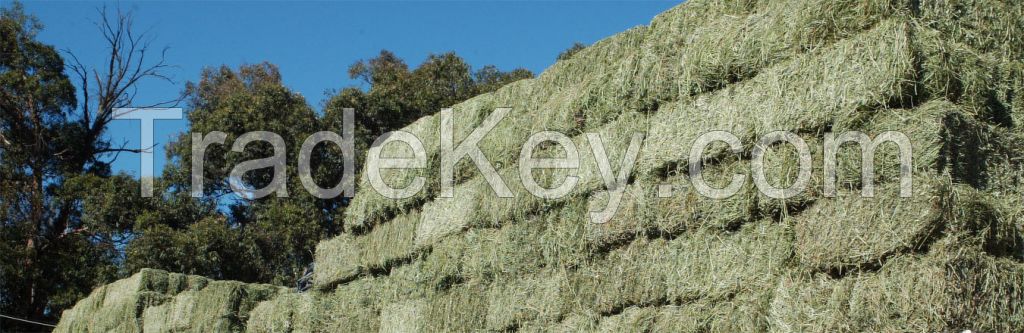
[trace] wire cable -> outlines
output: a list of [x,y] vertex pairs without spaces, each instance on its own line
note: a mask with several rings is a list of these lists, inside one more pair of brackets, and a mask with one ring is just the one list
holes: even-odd
[[56,327],[56,325],[39,322],[34,321],[15,317],[8,316],[6,315],[0,314],[0,318],[4,318],[21,322],[27,323],[44,326],[51,327]]

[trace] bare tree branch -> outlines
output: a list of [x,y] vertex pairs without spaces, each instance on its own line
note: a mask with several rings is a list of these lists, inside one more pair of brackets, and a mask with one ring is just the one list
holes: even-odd
[[107,59],[102,70],[85,66],[74,53],[66,50],[72,60],[69,66],[81,82],[82,94],[84,98],[80,121],[87,132],[87,138],[92,146],[91,151],[84,156],[83,164],[94,160],[100,155],[125,152],[140,153],[152,148],[140,149],[108,148],[103,136],[106,129],[114,117],[113,110],[117,108],[128,107],[148,108],[177,106],[184,98],[182,94],[173,99],[155,102],[147,105],[133,105],[138,93],[138,85],[149,78],[174,84],[174,80],[165,72],[172,67],[166,63],[166,47],[160,50],[158,57],[152,57],[151,40],[147,31],[138,34],[133,27],[133,15],[129,12],[123,12],[119,6],[112,12],[104,6],[96,9],[100,17],[95,24],[107,44]]

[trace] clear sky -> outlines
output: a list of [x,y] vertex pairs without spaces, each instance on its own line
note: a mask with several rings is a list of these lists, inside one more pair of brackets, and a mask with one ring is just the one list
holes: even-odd
[[[231,66],[268,61],[279,66],[286,85],[306,97],[308,104],[319,110],[326,91],[359,84],[346,76],[347,66],[355,61],[375,56],[382,49],[392,50],[414,68],[429,54],[453,51],[467,60],[475,69],[491,63],[504,70],[523,67],[539,73],[553,63],[558,53],[577,41],[589,44],[634,26],[647,24],[657,14],[677,5],[679,1],[635,2],[297,2],[47,2],[25,1],[26,11],[39,17],[45,27],[38,37],[41,41],[73,52],[87,65],[100,65],[106,46],[94,23],[98,18],[98,7],[117,7],[134,12],[136,29],[151,34],[154,46],[168,46],[167,62],[177,67],[170,70],[176,84],[154,81],[141,84],[136,103],[142,105],[177,97],[187,81],[196,81],[203,67],[225,65]],[[164,144],[177,133],[187,130],[187,121],[156,122],[156,173],[164,164]],[[110,136],[116,145],[127,141],[128,147],[139,147],[139,121],[117,120],[111,125]],[[113,169],[139,175],[140,156],[121,154]],[[6,7],[12,0],[0,0]]]

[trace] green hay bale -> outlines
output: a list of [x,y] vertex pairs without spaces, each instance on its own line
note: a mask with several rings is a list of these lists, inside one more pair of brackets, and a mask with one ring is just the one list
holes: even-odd
[[861,332],[865,331],[886,332],[908,331],[925,332],[963,331],[996,332],[1017,330],[1024,319],[1024,310],[1020,305],[1024,297],[1019,288],[1024,267],[1018,261],[992,257],[973,250],[957,249],[953,251],[939,251],[923,256],[903,256],[890,260],[877,272],[852,273],[839,279],[823,276],[788,275],[780,280],[773,299],[770,320],[774,332]]
[[897,185],[886,185],[879,189],[874,198],[862,198],[859,191],[844,191],[839,198],[824,199],[799,216],[795,218],[796,256],[802,265],[821,270],[842,270],[868,265],[877,265],[888,257],[901,252],[917,250],[927,247],[940,231],[944,221],[949,218],[950,185],[943,182],[942,178],[931,178],[917,177],[915,182],[913,196],[900,199]]
[[542,322],[553,323],[558,321],[562,315],[562,308],[560,303],[551,301],[563,298],[561,287],[566,283],[566,273],[562,271],[552,271],[526,277],[518,280],[499,280],[493,283],[487,294],[489,308],[486,315],[486,329],[496,331],[503,331],[520,326],[527,322]]
[[355,237],[356,247],[359,251],[358,257],[360,266],[370,270],[388,269],[390,267],[415,256],[417,251],[414,245],[417,226],[421,219],[419,211],[413,210],[406,214],[402,214],[389,222],[379,225],[367,234]]
[[[667,182],[641,180],[630,186],[617,214],[610,223],[586,226],[592,231],[592,241],[599,247],[603,244],[631,239],[638,234],[673,234],[685,229],[702,226],[732,228],[761,217],[786,216],[790,210],[806,206],[821,196],[823,159],[820,140],[813,138],[807,142],[811,150],[813,171],[805,191],[796,197],[784,200],[770,198],[761,194],[749,178],[739,194],[724,200],[707,199],[688,187],[679,195],[668,198],[657,198],[657,185],[662,183],[685,184],[675,180]],[[985,135],[980,127],[969,119],[958,107],[948,102],[934,101],[913,109],[880,111],[866,123],[854,127],[836,129],[842,131],[857,129],[870,134],[879,134],[886,131],[898,130],[908,135],[914,148],[914,163],[916,172],[933,172],[937,170],[949,170],[963,180],[979,179],[979,151]],[[769,148],[765,158],[766,173],[769,183],[779,188],[788,187],[795,178],[798,160],[791,145]],[[848,144],[840,148],[838,171],[840,187],[860,187],[860,152],[854,145]],[[876,151],[876,179],[880,182],[893,182],[899,177],[897,149],[891,145],[882,145]],[[721,167],[712,165],[704,173],[706,181],[717,187],[724,187],[733,173],[749,174],[749,161],[737,161]],[[498,209],[480,209],[484,211],[498,211],[494,218],[499,219],[503,211],[519,210],[511,220],[522,220],[531,214],[545,201],[535,198],[531,203],[510,199],[508,204]],[[604,207],[607,201],[607,193],[597,192],[588,201],[595,207]],[[585,194],[588,186],[597,187],[596,183],[580,182]],[[620,154],[625,150],[624,144],[613,150]]]
[[427,308],[424,312],[425,324],[425,331],[437,332],[454,331],[467,331],[484,329],[488,306],[485,288],[481,286],[467,284],[452,289],[446,294],[433,297],[428,299]]
[[1009,199],[1001,195],[984,192],[965,186],[956,186],[953,192],[955,206],[951,215],[957,218],[946,223],[944,233],[948,238],[969,239],[971,244],[976,244],[987,253],[996,256],[1014,257],[1018,259],[1024,259],[1024,241],[1022,241],[1022,223],[1024,216],[1018,203],[1020,196]]
[[[617,120],[587,134],[597,134],[601,139],[607,160],[615,171],[614,177],[618,177],[617,172],[621,169],[624,157],[629,148],[634,135],[646,133],[651,126],[649,122],[650,116],[643,114],[624,114]],[[597,163],[597,159],[594,155],[594,144],[587,135],[580,135],[573,140],[579,152],[580,166],[577,170],[560,170],[551,177],[560,179],[572,174],[580,179],[573,193],[585,194],[593,190],[606,188],[606,186]]]
[[[981,186],[985,177],[986,153],[991,134],[988,127],[976,121],[961,107],[944,100],[934,100],[913,109],[901,109],[881,111],[876,113],[864,124],[835,129],[837,133],[853,130],[861,131],[873,137],[888,131],[895,131],[905,134],[911,142],[914,174],[945,172],[951,175],[954,181]],[[839,187],[861,188],[861,151],[854,143],[841,146],[837,155],[838,166],[837,171]],[[899,151],[895,144],[889,143],[878,147],[875,152],[875,183],[897,183],[900,174]]]
[[[709,250],[707,242],[721,237],[716,230],[699,231],[691,238],[683,238],[667,243],[663,240],[648,241],[641,239],[627,249],[613,250],[609,257],[592,264],[587,259],[594,247],[586,243],[582,233],[588,222],[580,217],[565,220],[565,214],[578,214],[567,210],[547,216],[551,222],[534,221],[508,226],[499,230],[472,230],[462,236],[448,238],[436,245],[424,260],[421,272],[427,282],[425,288],[444,289],[461,281],[473,280],[492,281],[496,284],[520,284],[507,281],[526,275],[552,276],[551,269],[574,268],[583,273],[574,273],[574,280],[565,287],[591,299],[577,297],[563,298],[570,308],[586,308],[611,309],[619,304],[657,299],[688,297],[700,293],[692,283],[711,283],[686,274],[708,274],[696,271],[667,276],[664,267],[666,252],[683,259],[692,256],[727,256],[729,250],[745,250],[749,256],[742,259],[728,257],[734,261],[746,264],[748,269],[759,269],[751,260],[777,260],[764,257],[772,254],[778,256],[787,251],[772,247],[761,246],[762,233],[770,232],[778,236],[782,229],[773,226],[766,231],[759,231],[752,227],[739,237],[727,237],[731,242]],[[506,314],[511,317],[493,317],[491,327],[507,326],[523,321],[522,314]],[[694,270],[711,270],[705,267],[679,259],[678,266]],[[522,289],[515,287],[501,289],[491,291],[500,295]],[[677,282],[670,290],[666,285],[666,278]],[[546,280],[542,278],[529,278],[522,284],[537,284],[529,281]],[[547,303],[546,309],[558,308],[554,304]],[[536,301],[553,302],[554,298]],[[594,280],[592,276],[602,276],[601,280]],[[743,236],[753,240],[742,240]]]
[[909,198],[900,198],[895,185],[884,185],[874,198],[861,198],[858,193],[846,193],[835,199],[825,199],[795,219],[796,255],[802,265],[810,268],[832,272],[840,272],[851,269],[877,267],[893,255],[927,249],[940,236],[946,234],[962,234],[980,236],[985,240],[986,249],[995,254],[1014,253],[1019,245],[1019,234],[1011,219],[1001,216],[991,197],[967,187],[950,185],[943,177],[918,177],[915,182],[913,195]]
[[176,294],[188,290],[197,290],[206,286],[208,280],[202,277],[190,276],[149,269],[144,269],[130,277],[102,286],[94,291],[86,298],[80,301],[72,308],[64,312],[55,332],[142,332],[142,312],[149,307],[162,304]]
[[456,331],[463,332],[483,330],[487,313],[487,298],[484,286],[471,283],[457,286],[446,292],[432,295],[424,298],[405,301],[386,306],[381,318],[382,324],[381,328],[390,332],[410,332],[415,331],[438,332],[447,332]]
[[[636,238],[662,232],[664,229],[657,225],[653,216],[658,213],[652,210],[656,201],[654,193],[648,183],[638,183],[627,185],[617,210],[608,222],[601,224],[593,223],[588,216],[584,216],[579,222],[584,231],[587,243],[596,249],[607,248],[615,244],[619,244],[630,241]],[[598,211],[608,206],[609,194],[602,191],[593,194],[581,200],[587,203],[590,211]],[[678,216],[679,211],[675,211],[673,216]]]
[[314,298],[312,316],[312,321],[318,332],[376,332],[381,328],[382,322],[381,318],[382,312],[389,304],[427,297],[434,294],[430,291],[420,287],[420,279],[417,265],[406,265],[393,268],[389,274],[377,276],[368,276],[339,285],[330,292],[313,292]]
[[924,27],[918,26],[915,30],[915,38],[922,61],[921,89],[924,96],[935,98],[944,98],[962,105],[983,120],[993,123],[1008,126],[1012,124],[1013,91],[1015,82],[1020,73],[1014,70],[1015,64],[1020,64],[1020,60],[1013,60],[997,53],[984,53],[967,45],[950,39],[948,34]]
[[[345,212],[346,225],[352,230],[363,232],[408,209],[419,206],[427,199],[437,195],[439,180],[435,172],[440,166],[439,154],[440,144],[440,114],[435,114],[420,119],[402,129],[420,139],[427,157],[426,167],[421,169],[381,169],[381,176],[385,183],[396,188],[404,187],[417,177],[425,177],[424,188],[414,196],[398,200],[387,198],[373,189],[364,169],[358,185],[359,192]],[[452,107],[454,121],[454,141],[461,142],[483,120],[482,116],[494,110],[494,94],[482,94]],[[390,158],[410,158],[414,156],[408,146],[402,143],[385,145],[381,152],[381,157]],[[509,86],[516,86],[522,84],[514,83]],[[515,90],[510,87],[503,90]]]
[[414,257],[418,251],[414,245],[415,232],[420,219],[420,213],[414,210],[406,214],[402,214],[390,222],[382,224],[363,235],[343,234],[333,239],[322,241],[318,246],[316,254],[316,269],[314,277],[314,285],[323,290],[352,279],[358,275],[368,271],[384,270]]
[[[595,248],[630,240],[643,235],[655,235],[672,236],[688,230],[707,228],[722,230],[734,230],[746,223],[788,214],[790,209],[799,209],[813,201],[821,194],[821,167],[820,141],[811,140],[808,144],[812,148],[813,171],[804,191],[796,197],[784,200],[765,197],[752,182],[749,160],[741,160],[732,156],[725,160],[707,165],[702,172],[703,180],[716,189],[726,187],[734,174],[745,175],[744,184],[736,194],[724,199],[713,199],[700,194],[690,182],[689,175],[670,176],[666,180],[654,179],[642,179],[629,186],[616,214],[607,224],[587,224],[588,236]],[[777,187],[788,187],[795,179],[798,160],[795,151],[788,146],[781,148],[770,148],[765,156],[765,173],[768,182]],[[589,198],[590,204],[604,208],[608,199],[607,193],[599,192]],[[660,197],[659,187],[664,184],[672,184],[672,191],[668,197]]]
[[585,225],[585,203],[576,202],[544,213],[525,222],[506,226],[500,229],[472,229],[458,236],[446,238],[435,244],[422,261],[421,273],[427,286],[442,289],[454,282],[469,280],[489,281],[537,272],[546,267],[569,267],[577,265],[589,257],[590,251],[582,232]]
[[608,117],[607,110],[649,110],[666,101],[674,101],[677,97],[718,88],[726,84],[752,77],[765,68],[819,46],[826,45],[872,26],[883,19],[901,11],[904,4],[893,1],[874,1],[866,3],[858,1],[837,2],[833,1],[701,1],[687,3],[656,17],[646,31],[639,52],[624,54],[613,69],[599,74],[592,84],[582,89],[585,103],[573,109],[583,111],[573,114],[584,120],[586,129],[597,128],[589,124],[596,120],[599,124],[615,117]]
[[[906,23],[898,20],[886,20],[873,29],[814,52],[773,67],[753,78],[724,90],[701,96],[692,102],[669,104],[651,119],[652,126],[638,166],[641,173],[651,173],[674,163],[684,164],[687,152],[678,147],[689,147],[699,135],[712,130],[726,130],[741,138],[741,142],[752,142],[758,137],[771,131],[788,130],[806,133],[818,133],[838,119],[846,119],[858,113],[901,100],[907,92],[905,85],[915,77],[914,64]],[[786,94],[797,90],[800,94]]]
[[391,304],[383,308],[381,315],[381,324],[379,332],[385,333],[424,332],[424,322],[423,313],[427,303],[423,300],[412,300]]
[[452,284],[462,280],[464,268],[464,258],[468,253],[469,244],[468,237],[450,237],[442,240],[432,246],[430,252],[424,256],[421,262],[420,270],[423,277],[422,283],[429,288],[439,290],[443,290],[447,288]]
[[[1017,234],[1016,242],[1003,242],[1004,246],[1010,249],[1008,254],[1020,258],[1024,258],[1024,242],[1020,235],[1024,234],[1024,185],[1024,167],[1006,162],[996,165],[990,171],[992,184],[996,184],[1000,186],[992,186],[985,194],[984,202],[991,203],[998,213],[998,220],[1001,225],[1011,228],[1016,228],[1007,231]],[[1001,239],[1011,240],[1013,236],[1002,236]],[[1000,228],[1004,231],[1008,228]],[[990,253],[999,251],[989,251]],[[991,228],[997,230],[1001,229]]]
[[[479,145],[484,154],[496,165],[504,167],[514,165],[519,156],[520,148],[531,134],[541,131],[555,131],[574,135],[583,131],[584,127],[597,128],[609,121],[616,119],[623,111],[623,107],[588,107],[607,100],[614,104],[614,99],[595,99],[586,92],[612,85],[598,77],[619,70],[622,63],[633,56],[643,40],[646,28],[638,27],[598,42],[578,53],[570,60],[560,61],[532,81],[532,96],[510,96],[523,101],[510,101],[513,110]],[[476,173],[474,164],[465,161],[457,165],[457,174],[468,175]],[[584,121],[585,113],[589,113],[590,121]]]
[[920,84],[923,88],[925,95],[934,98],[943,98],[975,108],[983,108],[987,98],[984,94],[993,88],[992,84],[995,80],[992,59],[965,45],[949,39],[947,35],[935,30],[922,27],[918,27],[915,31],[916,41],[922,60],[922,69],[923,73]]
[[763,68],[809,50],[828,45],[837,40],[849,37],[897,13],[905,11],[906,5],[901,1],[768,1],[751,14],[746,16],[726,15],[698,28],[686,43],[678,60],[683,64],[677,77],[683,93],[700,93],[720,88],[731,82],[740,81],[754,76]]
[[989,0],[932,0],[919,3],[919,20],[922,24],[939,31],[948,39],[965,44],[983,53],[995,53],[1001,56],[1020,60],[1023,54],[1024,42],[1019,37],[1024,31],[1024,7],[1021,3],[1013,1]]
[[280,291],[280,287],[265,285],[246,284],[230,281],[210,281],[201,277],[145,269],[130,277],[104,286],[70,310],[66,311],[56,331],[61,332],[142,332],[198,331],[243,331],[249,312],[258,302],[271,298]]
[[[738,194],[723,200],[709,199],[697,193],[685,176],[673,176],[665,181],[654,179],[641,179],[629,186],[619,211],[608,224],[588,225],[593,240],[597,245],[629,240],[640,234],[675,234],[683,230],[704,227],[728,229],[764,217],[784,217],[798,212],[822,197],[823,175],[822,141],[818,138],[810,138],[807,142],[811,155],[811,177],[804,191],[795,197],[784,200],[771,198],[760,192],[749,176]],[[976,182],[981,176],[982,154],[987,135],[983,127],[974,122],[956,105],[941,100],[926,103],[914,109],[883,110],[866,119],[864,123],[834,129],[838,132],[857,130],[873,135],[895,130],[907,135],[913,148],[913,171],[917,173],[931,173],[947,170],[965,182]],[[765,156],[765,172],[768,183],[777,188],[789,187],[796,178],[799,160],[792,145],[784,144],[767,149]],[[839,188],[859,188],[861,175],[861,152],[855,144],[845,144],[838,151],[837,179]],[[733,174],[750,175],[750,160],[738,160],[730,154],[726,160],[712,160],[703,172],[704,180],[717,189],[725,187]],[[877,147],[875,155],[876,183],[895,183],[899,176],[899,159],[895,145],[889,144]],[[674,184],[676,194],[668,198],[658,198],[659,184]],[[608,194],[597,193],[588,200],[597,207],[604,207]]]
[[722,298],[741,290],[755,290],[766,284],[774,284],[775,278],[792,254],[791,231],[786,226],[762,222],[747,225],[734,234],[723,234],[715,232],[698,232],[673,245],[666,256],[670,259],[668,263],[663,262],[659,265],[667,268],[665,281],[668,285],[668,298],[682,300],[700,297],[709,298]]
[[[792,215],[799,214],[805,209],[821,198],[823,194],[824,178],[824,149],[823,140],[819,137],[807,135],[801,137],[807,144],[810,156],[810,164],[805,167],[810,167],[810,173],[804,188],[794,196],[786,199],[774,198],[761,191],[756,185],[751,187],[749,196],[756,196],[756,217],[771,218],[778,220],[783,220]],[[766,183],[776,189],[787,189],[794,185],[798,179],[801,166],[799,151],[793,145],[786,142],[765,149],[763,165]],[[749,173],[748,181],[753,183],[753,174]]]
[[[456,200],[462,207],[457,209],[452,207],[451,199],[440,198],[434,202],[428,203],[426,206],[449,216],[430,219],[435,222],[452,221],[453,226],[445,229],[445,235],[453,233],[467,225],[488,227],[519,223],[527,220],[535,214],[542,214],[550,207],[592,192],[605,186],[599,172],[588,140],[578,137],[576,142],[581,158],[581,165],[579,169],[570,171],[559,170],[550,175],[538,177],[539,183],[553,179],[560,180],[569,175],[579,177],[579,182],[570,196],[559,199],[548,200],[534,196],[523,189],[515,170],[504,170],[500,173],[513,190],[514,198],[496,198],[480,177],[456,187],[456,193],[466,193],[466,197],[482,192],[485,198],[474,200],[479,202],[479,206],[472,206],[469,198]],[[607,155],[614,165],[619,165],[634,133],[639,133],[647,127],[646,116],[640,115],[630,115],[610,124],[597,133],[602,137]],[[653,186],[647,186],[641,193],[630,190],[631,199],[641,200],[645,196],[654,196],[649,191],[654,190]],[[708,208],[719,210],[728,205],[735,205],[740,200],[732,200],[724,204],[705,199]],[[603,201],[597,198],[593,198],[589,201],[596,207],[603,207],[607,200],[607,194],[599,192],[592,197],[603,197]],[[621,213],[624,217],[629,214]]]
[[380,328],[379,308],[375,308],[373,297],[369,290],[355,288],[364,286],[357,284],[349,284],[343,288],[339,288],[333,293],[316,298],[314,311],[317,315],[316,320],[317,331],[326,332],[377,332]]
[[[517,156],[518,150],[504,148],[517,147],[525,141],[525,134],[534,124],[557,125],[544,123],[551,117],[564,117],[558,124],[565,124],[557,128],[548,126],[552,129],[568,129],[576,125],[569,112],[563,112],[577,97],[574,89],[570,89],[571,81],[586,77],[588,73],[603,71],[621,57],[623,52],[633,53],[638,40],[642,39],[643,33],[626,33],[614,36],[591,47],[580,54],[580,63],[556,65],[536,79],[522,80],[500,89],[485,99],[467,101],[455,106],[455,142],[461,142],[496,106],[511,107],[516,111],[511,114],[490,134],[481,142],[480,147],[493,162],[508,164]],[[346,220],[351,221],[356,229],[367,228],[384,220],[401,208],[413,206],[436,193],[436,185],[428,181],[427,191],[399,203],[393,203],[379,195],[365,191],[367,198],[356,198]],[[417,134],[423,141],[430,163],[421,173],[436,170],[438,134],[439,114],[422,119],[404,130]],[[456,180],[467,179],[474,173],[472,163],[464,160],[456,165]],[[385,181],[392,180],[397,183],[422,174],[405,171],[394,171],[402,175],[385,175]],[[360,188],[369,189],[368,180],[364,179]],[[501,140],[502,144],[490,142],[492,140]],[[560,90],[569,96],[559,96]],[[525,110],[538,110],[538,112],[525,112]]]
[[741,230],[732,235],[712,230],[699,230],[670,241],[662,239],[649,240],[643,239],[635,241],[626,248],[615,250],[599,261],[579,268],[569,279],[568,294],[574,296],[564,300],[568,309],[580,309],[605,313],[630,305],[662,304],[702,298],[724,298],[733,293],[743,290],[755,289],[759,286],[774,285],[774,278],[790,255],[791,249],[787,227],[762,221],[744,226]]
[[[672,236],[687,230],[692,230],[706,227],[722,229],[734,228],[753,219],[756,201],[748,195],[750,191],[744,190],[737,195],[724,200],[708,199],[688,189],[681,194],[676,194],[671,198],[657,198],[657,185],[646,182],[631,184],[627,189],[616,213],[606,224],[596,224],[584,219],[588,241],[594,248],[602,248],[629,241],[638,237],[657,236]],[[598,192],[590,197],[589,201],[594,210],[605,207],[608,200],[608,193]],[[682,184],[682,181],[672,180],[671,184]]]
[[1024,64],[1017,62],[1006,62],[1002,69],[1003,73],[1002,75],[1008,88],[1002,97],[1006,104],[1009,104],[1011,109],[1012,122],[1018,131],[1024,123]]
[[421,219],[416,229],[415,245],[419,247],[427,246],[446,236],[460,232],[472,224],[478,215],[480,211],[476,208],[481,200],[486,200],[487,196],[495,195],[488,188],[487,182],[482,178],[477,178],[456,189],[453,198],[438,198],[424,205],[421,215]]
[[314,313],[315,293],[305,293],[301,294],[285,292],[269,300],[260,303],[250,312],[249,319],[246,325],[246,331],[254,333],[279,333],[302,332],[314,332],[317,328],[315,319],[318,315]]
[[464,276],[485,280],[491,276],[499,277],[503,275],[514,276],[534,272],[543,267],[573,267],[585,261],[591,254],[591,249],[584,236],[584,228],[588,222],[585,202],[571,202],[563,206],[540,211],[537,216],[527,222],[508,226],[490,232],[493,236],[486,238],[470,249]]
[[[424,288],[420,271],[421,262],[407,265],[393,267],[388,274],[364,277],[336,286],[331,292],[310,291],[312,301],[311,308],[308,318],[303,317],[304,321],[309,322],[315,332],[376,332],[386,323],[381,320],[382,314],[389,305],[406,301],[428,297],[434,294],[433,290]],[[279,321],[275,321],[272,325],[284,325]]]
[[200,290],[182,292],[160,305],[146,308],[142,316],[143,328],[144,332],[179,332],[240,331],[244,329],[250,311],[260,302],[271,298],[285,288],[268,285],[252,285],[231,281],[213,281]]
[[99,332],[115,330],[125,332],[141,332],[141,326],[138,320],[140,312],[137,308],[152,303],[159,303],[167,297],[152,297],[153,293],[139,290],[143,285],[142,280],[149,279],[151,275],[157,274],[159,270],[143,269],[141,272],[127,279],[118,281],[98,288],[65,312],[61,317],[60,322],[54,330],[56,332]]
[[316,270],[314,271],[313,282],[314,287],[320,290],[328,290],[339,284],[353,279],[363,272],[363,268],[359,265],[360,261],[360,250],[355,239],[356,237],[350,234],[342,234],[334,238],[320,242],[317,246],[315,256]]
[[655,315],[651,330],[655,332],[762,332],[768,331],[768,314],[770,307],[771,293],[760,291],[742,293],[729,299],[720,301],[701,301],[691,304],[661,307]]
[[535,220],[501,229],[493,229],[473,230],[460,237],[465,237],[465,252],[459,259],[459,279],[480,279],[487,280],[506,275],[514,275],[534,272],[548,264],[542,245],[538,244],[549,232],[547,222],[543,220]]
[[[358,230],[371,228],[377,224],[383,222],[399,212],[402,207],[414,204],[414,200],[421,199],[428,191],[422,191],[420,196],[398,200],[385,197],[371,186],[366,168],[369,164],[365,164],[357,188],[359,192],[353,199],[345,213],[346,227]],[[421,140],[426,151],[437,153],[439,119],[438,115],[431,115],[420,119],[401,130],[412,134]],[[385,183],[392,187],[399,188],[407,186],[414,178],[424,176],[427,169],[381,169],[380,174]],[[409,158],[413,157],[412,153],[404,143],[392,143],[387,145],[382,149],[381,156],[389,158]],[[427,182],[431,182],[431,178],[436,182],[436,177],[427,177]],[[428,162],[432,156],[428,155]]]
[[[714,25],[717,20],[732,17],[742,17],[750,14],[768,1],[761,1],[740,0],[738,1],[688,1],[656,16],[651,22],[649,31],[642,48],[643,52],[636,67],[634,90],[631,95],[624,96],[635,105],[652,107],[652,102],[674,100],[687,91],[688,87],[699,83],[680,80],[683,76],[681,72],[685,70],[699,71],[701,67],[682,68],[681,48],[684,53],[692,39],[698,38],[698,32]],[[716,80],[728,80],[724,77],[715,78],[711,75],[692,75],[687,77],[708,77]],[[713,46],[717,49],[725,49],[727,44]]]
[[[496,230],[471,230],[466,233],[457,237],[450,237],[442,240],[434,245],[429,253],[423,258],[420,272],[423,277],[422,283],[428,288],[439,290],[446,290],[453,285],[474,277],[492,278],[497,272],[496,267],[508,267],[519,266],[523,268],[530,267],[528,263],[524,265],[518,265],[511,260],[507,261],[493,261],[494,255],[500,251],[496,246],[501,246],[495,241],[498,236]],[[528,254],[516,254],[516,258],[524,258],[533,263],[538,261]]]
[[[495,228],[523,222],[533,218],[536,212],[550,207],[556,200],[547,200],[534,196],[525,189],[519,175],[519,169],[511,167],[497,171],[509,188],[513,195],[509,198],[498,198],[489,187],[473,187],[474,184],[480,184],[479,178],[471,180],[456,187],[456,191],[462,190],[467,191],[484,191],[479,199],[475,214],[476,218],[467,226],[473,228]],[[543,186],[547,186],[550,182],[552,171],[544,170],[533,171],[536,181]]]
[[[478,193],[484,197],[476,199],[480,204],[462,211],[448,214],[459,214],[469,219],[471,227],[494,227],[526,221],[534,215],[582,193],[588,193],[605,185],[600,175],[589,142],[584,136],[579,136],[574,139],[580,158],[580,168],[573,170],[556,169],[552,170],[538,170],[534,172],[535,180],[544,187],[555,187],[568,176],[578,177],[579,181],[568,198],[554,199],[546,199],[535,196],[524,188],[517,168],[513,166],[499,170],[499,174],[512,192],[513,198],[498,198],[480,176],[456,187],[456,192]],[[594,133],[600,134],[608,159],[618,167],[634,133],[642,133],[646,128],[646,116],[639,114],[626,114]],[[533,157],[566,157],[560,147],[551,149],[539,148]],[[437,201],[450,199],[438,198]]]

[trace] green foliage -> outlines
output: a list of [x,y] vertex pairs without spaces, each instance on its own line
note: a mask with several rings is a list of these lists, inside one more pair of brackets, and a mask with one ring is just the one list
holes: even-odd
[[[0,313],[44,320],[83,297],[96,284],[110,278],[113,253],[109,243],[100,242],[90,234],[65,232],[82,226],[76,207],[65,203],[89,196],[93,193],[76,191],[68,192],[64,187],[66,180],[79,174],[103,174],[105,167],[101,164],[88,165],[74,153],[89,150],[103,143],[83,138],[82,122],[77,122],[75,90],[65,72],[64,61],[54,47],[39,42],[35,38],[42,26],[37,19],[24,13],[19,3],[0,9],[0,85],[0,250],[3,254],[0,260]],[[18,330],[18,326],[4,328]]]
[[572,46],[560,52],[556,59],[560,61],[562,60],[566,60],[570,59],[574,55],[585,48],[587,48],[585,44],[579,42],[575,42]]
[[489,65],[481,68],[473,74],[479,93],[492,92],[505,85],[519,80],[533,78],[533,73],[527,69],[519,68],[513,70],[509,72],[503,72],[493,65]]
[[[341,109],[354,107],[356,114],[357,140],[372,141],[377,135],[401,128],[424,116],[432,114],[479,94],[491,92],[504,85],[519,80],[533,77],[533,73],[526,69],[518,68],[508,72],[501,71],[492,65],[485,66],[473,73],[465,61],[454,53],[432,54],[418,67],[410,71],[406,63],[389,51],[383,49],[376,58],[359,61],[350,66],[348,71],[350,78],[363,80],[370,87],[365,91],[354,87],[341,90],[327,101],[324,120],[328,128],[340,129]],[[360,129],[366,129],[366,135],[361,135]]]

